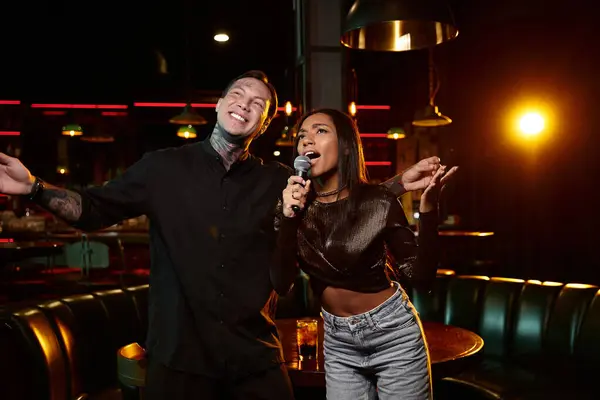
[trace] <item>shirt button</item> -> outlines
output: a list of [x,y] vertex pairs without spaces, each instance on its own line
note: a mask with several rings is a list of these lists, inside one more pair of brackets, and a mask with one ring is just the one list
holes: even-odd
[[221,324],[224,324],[224,321],[223,320],[219,320],[220,325]]
[[219,235],[221,239],[224,239],[225,238],[225,234],[224,233],[220,233],[220,235]]
[[228,211],[228,206],[227,205],[223,205],[222,208],[224,211]]
[[224,293],[222,291],[219,295],[220,297],[224,297]]
[[221,264],[220,267],[221,268],[225,268],[225,264]]

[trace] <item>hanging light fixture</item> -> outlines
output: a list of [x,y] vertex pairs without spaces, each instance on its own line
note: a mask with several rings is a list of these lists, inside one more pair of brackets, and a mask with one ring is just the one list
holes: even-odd
[[406,138],[406,133],[403,128],[398,127],[394,127],[389,129],[387,133],[387,137],[388,139],[397,140]]
[[415,113],[415,117],[412,123],[413,126],[422,127],[436,127],[448,125],[452,123],[452,120],[448,117],[439,112],[438,107],[434,105],[430,104],[423,109],[419,110]]
[[186,139],[192,139],[197,137],[197,132],[195,128],[191,125],[186,125],[188,126],[182,126],[178,129],[177,136]]
[[447,0],[356,0],[352,6],[347,16],[341,41],[344,46],[355,49],[382,51],[406,51],[427,48],[453,39],[459,34],[450,8]]
[[67,124],[62,127],[62,135],[74,137],[75,136],[79,136],[83,135],[83,130],[80,124]]
[[429,48],[429,78],[428,76],[429,84],[429,104],[422,109],[417,111],[411,125],[419,127],[436,127],[448,125],[452,123],[452,120],[448,117],[440,113],[437,106],[435,104],[435,97],[439,89],[439,80],[435,74],[433,59],[433,48]]
[[187,103],[182,113],[170,119],[169,122],[173,124],[184,125],[202,125],[207,124],[207,120],[195,112],[194,112],[192,107],[190,103]]
[[[207,124],[207,120],[194,111],[191,104],[192,94],[191,64],[192,50],[193,47],[191,41],[193,37],[191,30],[193,25],[191,15],[193,14],[191,1],[187,1],[184,3],[185,13],[184,35],[185,39],[185,89],[187,93],[187,102],[182,113],[170,119],[169,122],[173,124],[182,125],[203,125]],[[191,134],[191,130],[187,132]]]

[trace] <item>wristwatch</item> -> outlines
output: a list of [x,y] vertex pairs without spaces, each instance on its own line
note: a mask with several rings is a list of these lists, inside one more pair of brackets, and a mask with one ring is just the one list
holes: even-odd
[[35,180],[33,184],[32,189],[29,195],[28,196],[29,200],[35,201],[40,197],[43,192],[45,188],[45,183],[40,178],[36,177],[35,176]]

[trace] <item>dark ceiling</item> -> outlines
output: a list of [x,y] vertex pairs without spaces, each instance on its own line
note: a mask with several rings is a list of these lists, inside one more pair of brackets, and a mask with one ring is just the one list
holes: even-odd
[[[33,16],[23,10],[11,14],[24,16],[1,26],[0,44],[3,54],[0,69],[3,98],[10,94],[19,98],[34,97],[40,102],[44,99],[58,101],[62,97],[76,96],[78,101],[99,101],[132,96],[162,96],[184,89],[186,81],[186,62],[189,62],[192,85],[195,89],[210,90],[221,90],[229,79],[249,69],[263,69],[277,81],[282,81],[293,54],[293,21],[292,0],[267,0],[207,2],[203,1],[179,0],[149,2],[133,1],[117,2],[112,0],[99,2],[88,8],[88,2],[60,1],[38,8]],[[217,30],[225,30],[232,37],[228,43],[219,44],[212,39]]]
[[[0,81],[2,96],[37,101],[123,101],[157,97],[178,97],[185,88],[187,60],[190,66],[192,86],[197,90],[221,90],[229,79],[248,69],[263,69],[269,74],[284,98],[291,92],[291,76],[294,59],[293,0],[216,1],[160,0],[153,2],[108,0],[90,5],[86,2],[59,0],[40,5],[3,5],[0,42],[2,61],[0,65]],[[453,0],[453,6],[461,31],[457,44],[447,50],[454,61],[460,52],[457,47],[474,48],[479,44],[479,50],[491,55],[484,41],[495,35],[490,45],[498,46],[504,34],[508,39],[515,24],[523,21],[547,23],[558,16],[556,29],[563,29],[581,18],[567,20],[568,15],[575,15],[577,0],[570,2],[566,11],[562,2],[535,0],[510,0],[501,2],[489,0]],[[230,43],[220,44],[213,41],[214,33],[222,29],[231,35]],[[396,60],[400,66],[410,65],[410,56],[391,55],[385,61]],[[368,78],[371,72],[363,66],[362,80]],[[360,66],[361,54],[354,58]],[[186,49],[186,34],[190,41]]]

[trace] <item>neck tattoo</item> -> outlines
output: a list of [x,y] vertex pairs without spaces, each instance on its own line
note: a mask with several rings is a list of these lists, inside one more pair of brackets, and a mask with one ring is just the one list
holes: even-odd
[[232,165],[243,155],[246,153],[250,142],[249,137],[237,137],[232,135],[227,132],[217,123],[214,128],[209,140],[212,147],[220,156],[226,170],[229,170]]

